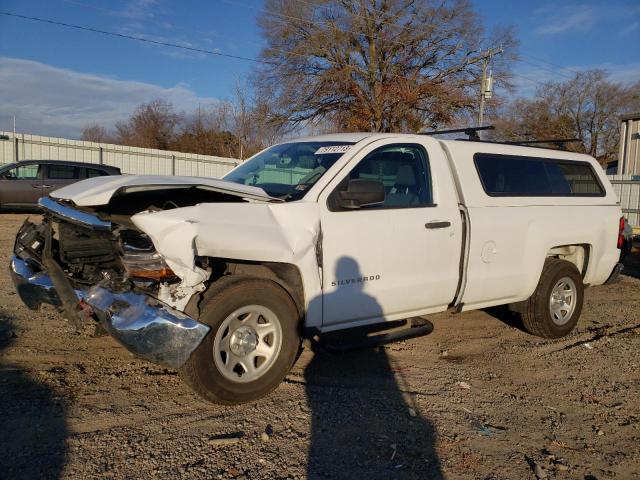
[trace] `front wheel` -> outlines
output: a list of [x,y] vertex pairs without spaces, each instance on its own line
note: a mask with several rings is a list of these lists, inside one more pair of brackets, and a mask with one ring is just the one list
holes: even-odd
[[557,338],[562,337],[570,333],[577,323],[581,313],[584,295],[584,288],[581,275],[575,266],[570,262],[554,258],[548,258],[545,263],[537,288],[531,297],[522,304],[522,319],[525,329],[531,334],[546,338]]
[[294,363],[300,347],[299,318],[296,307],[288,293],[274,281],[246,276],[228,276],[218,281],[207,291],[200,305],[200,321],[210,326],[211,330],[180,371],[182,379],[205,399],[214,403],[229,404],[238,404],[258,399],[274,390],[284,378]]

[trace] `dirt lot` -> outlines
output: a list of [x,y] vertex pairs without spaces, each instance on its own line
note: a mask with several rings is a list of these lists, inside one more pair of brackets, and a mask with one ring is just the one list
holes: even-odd
[[[108,337],[93,337],[90,329],[79,334],[49,306],[33,313],[20,303],[4,267],[0,274],[0,478],[244,478],[443,478],[488,479],[565,478],[569,479],[640,478],[640,281],[627,276],[617,285],[588,289],[582,319],[571,337],[545,342],[520,331],[515,320],[499,311],[433,316],[434,334],[380,349],[334,356],[306,351],[284,384],[276,392],[260,402],[239,407],[222,407],[203,403],[182,384],[175,372],[135,359]],[[0,216],[0,264],[8,263],[14,234],[24,216],[7,214]]]

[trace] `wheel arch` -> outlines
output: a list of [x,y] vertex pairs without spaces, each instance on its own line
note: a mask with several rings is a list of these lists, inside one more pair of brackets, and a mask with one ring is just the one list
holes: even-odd
[[210,285],[215,284],[220,278],[231,275],[243,275],[270,280],[282,287],[289,295],[292,299],[295,305],[300,319],[304,320],[306,310],[305,305],[305,299],[304,286],[301,273],[299,269],[296,265],[288,263],[252,261],[233,259],[210,258],[209,260],[212,267],[212,274],[210,280]]
[[560,245],[549,248],[546,254],[546,258],[556,258],[570,262],[578,269],[583,279],[584,279],[587,273],[590,259],[591,247],[589,244],[571,244],[567,245]]
[[533,246],[527,251],[531,253],[531,258],[527,263],[531,271],[531,275],[527,276],[527,280],[522,289],[518,298],[515,303],[522,301],[530,297],[534,292],[542,276],[545,264],[548,259],[554,258],[567,261],[575,266],[582,277],[584,286],[589,285],[583,281],[589,278],[589,273],[590,262],[593,256],[591,244],[585,243],[568,243],[570,244],[550,245],[552,246],[543,245]]

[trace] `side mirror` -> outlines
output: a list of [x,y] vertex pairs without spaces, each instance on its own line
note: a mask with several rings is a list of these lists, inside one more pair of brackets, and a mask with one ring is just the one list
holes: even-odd
[[338,203],[341,208],[350,209],[357,209],[362,207],[371,206],[383,203],[385,200],[385,190],[383,182],[358,179],[351,179],[348,184],[347,190],[338,192]]

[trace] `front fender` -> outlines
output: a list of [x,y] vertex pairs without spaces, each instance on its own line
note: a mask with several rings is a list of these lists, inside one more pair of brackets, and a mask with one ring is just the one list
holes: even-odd
[[[315,251],[320,229],[318,209],[315,203],[298,202],[281,204],[271,203],[244,203],[205,203],[194,206],[157,212],[146,211],[132,216],[133,223],[151,238],[157,250],[176,274],[189,286],[194,286],[206,280],[206,273],[196,266],[197,256],[252,261],[294,264],[299,270],[302,276],[306,299],[316,297],[321,294],[321,280]],[[307,319],[313,322],[321,318],[321,312],[307,311]]]

